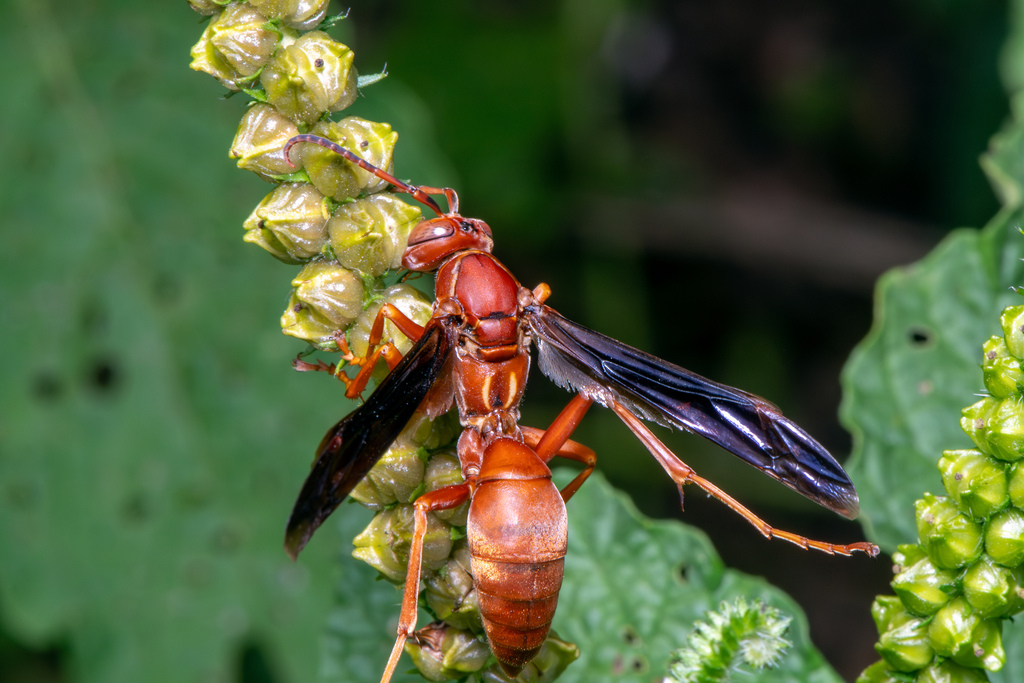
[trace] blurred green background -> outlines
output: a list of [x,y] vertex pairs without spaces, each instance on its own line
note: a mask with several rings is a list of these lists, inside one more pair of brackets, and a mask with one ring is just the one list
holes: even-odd
[[[998,206],[975,160],[1008,112],[997,69],[1009,11],[1004,2],[748,2],[564,0],[560,2],[352,2],[350,18],[332,33],[353,47],[361,73],[390,72],[346,113],[389,122],[399,131],[396,174],[418,183],[457,187],[464,213],[490,222],[498,255],[526,285],[551,284],[551,305],[578,321],[701,373],[770,398],[843,459],[850,445],[836,418],[841,363],[870,327],[872,283],[885,269],[917,259],[953,227],[984,224]],[[319,537],[296,566],[279,550],[283,524],[316,442],[348,407],[328,378],[293,373],[288,362],[302,347],[276,329],[294,271],[241,241],[241,223],[270,187],[236,167],[225,155],[245,103],[186,65],[203,25],[185,4],[107,0],[70,4],[18,0],[0,30],[4,93],[0,99],[4,229],[0,263],[0,344],[5,360],[0,402],[0,681],[119,681],[142,657],[155,671],[185,643],[195,654],[190,680],[299,680],[314,662],[343,539]],[[808,611],[816,644],[849,680],[874,659],[869,599],[887,590],[888,562],[826,558],[765,541],[720,505],[691,494],[683,519],[706,529],[729,564],[785,587]],[[838,520],[694,437],[665,436],[682,458],[779,526],[841,543],[861,539],[857,526]],[[576,436],[599,449],[599,468],[652,516],[678,516],[678,494],[661,471],[612,415],[591,414]],[[545,427],[568,397],[536,373],[524,405],[524,424]],[[127,622],[137,643],[113,637]]]

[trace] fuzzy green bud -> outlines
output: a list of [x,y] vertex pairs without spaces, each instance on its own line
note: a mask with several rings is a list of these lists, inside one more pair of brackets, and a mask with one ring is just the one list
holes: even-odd
[[465,541],[461,540],[446,563],[439,571],[425,576],[424,581],[425,588],[424,597],[427,604],[437,617],[459,628],[480,632],[483,628],[479,612],[479,605],[471,571],[470,554]]
[[1024,305],[1006,307],[1001,314],[1000,320],[1009,352],[1018,359],[1024,359]]
[[464,679],[467,675],[478,671],[486,665],[491,653],[485,639],[480,639],[472,633],[441,622],[436,622],[416,631],[415,636],[406,643],[405,649],[424,678],[431,681],[443,681],[455,679]]
[[286,25],[299,30],[306,31],[311,30],[321,23],[326,16],[329,0],[249,0],[249,4],[255,7],[266,16],[273,19],[277,19]]
[[1011,508],[995,515],[989,519],[986,525],[984,535],[985,549],[994,562],[1010,568],[1019,566],[1024,560],[1024,512]]
[[[354,546],[353,557],[363,561],[375,568],[389,580],[395,583],[405,582],[414,526],[414,513],[412,505],[398,505],[377,514],[366,528],[353,541]],[[452,550],[452,543],[449,526],[431,513],[427,513],[427,526],[423,546],[423,571],[434,571],[444,565]]]
[[964,573],[962,584],[964,597],[981,618],[995,618],[1015,613],[1024,605],[1024,591],[1020,585],[1021,571],[1000,566],[988,557],[984,556]]
[[[424,481],[426,491],[433,491],[444,487],[463,483],[464,481],[459,460],[455,453],[443,451],[433,454],[427,465]],[[436,512],[439,517],[454,526],[464,527],[467,522],[469,504],[467,502],[455,508]]]
[[933,663],[919,673],[913,683],[988,683],[988,678],[980,669],[964,667],[949,660],[945,660],[940,663]]
[[986,518],[994,512],[1002,509],[1009,504],[1008,484],[1004,464],[989,457],[974,449],[945,451],[938,465],[946,489],[961,511],[976,520]]
[[[410,285],[402,283],[387,287],[369,306],[359,314],[357,319],[349,329],[347,338],[350,349],[356,356],[365,357],[369,352],[369,336],[378,313],[385,303],[390,303],[415,322],[424,326],[431,316],[432,303],[424,294]],[[389,320],[385,320],[382,342],[391,341],[402,355],[408,352],[413,342],[407,337]]]
[[892,581],[892,588],[908,611],[918,616],[930,616],[947,603],[956,592],[957,572],[936,567],[925,554],[916,562],[908,566],[902,566]]
[[378,277],[389,270],[400,268],[410,231],[421,219],[421,211],[388,193],[379,193],[368,197],[341,204],[328,223],[328,236],[336,258],[342,265]]
[[972,609],[964,598],[960,597],[955,599],[936,613],[929,626],[928,630],[932,646],[939,655],[949,657],[962,666],[984,668],[990,671],[998,671],[1006,660],[1001,641],[1001,620],[983,619]]
[[881,634],[875,648],[879,655],[896,671],[908,672],[923,668],[933,659],[934,652],[929,642],[927,620],[916,617],[904,611],[889,620],[888,628]]
[[291,165],[283,152],[284,145],[299,132],[295,123],[280,114],[273,106],[260,103],[254,105],[248,109],[241,120],[229,153],[230,157],[236,159],[238,167],[252,171],[267,180],[273,180],[275,176],[287,175],[298,170]]
[[[297,147],[298,155],[312,183],[323,193],[340,202],[364,194],[372,194],[387,188],[387,182],[329,150],[311,143],[299,143]],[[337,121],[321,121],[312,128],[311,133],[330,139],[373,165],[390,173],[393,169],[393,152],[398,136],[388,124],[373,122],[354,116]]]
[[354,54],[348,47],[334,40],[324,32],[312,30],[292,42],[284,41],[260,74],[260,79],[269,102],[285,116],[298,123],[308,125],[318,120],[325,113],[342,110],[350,105],[357,95],[357,72],[352,66]]
[[1024,385],[1024,370],[1019,359],[1010,354],[1004,337],[992,336],[983,346],[983,354],[982,367],[985,386],[994,397],[1003,398],[1020,393]]
[[319,253],[326,242],[326,228],[329,215],[328,199],[307,183],[286,183],[279,186],[264,198],[243,225],[246,231],[244,241],[259,245],[280,260],[289,263],[300,263],[308,260]]
[[943,569],[955,569],[974,561],[980,556],[983,548],[981,525],[972,521],[965,515],[959,511],[953,501],[946,497],[938,497],[926,492],[924,499],[916,501],[915,507],[919,537],[921,543],[936,566]]
[[363,291],[362,279],[356,274],[332,262],[321,260],[308,263],[291,283],[295,289],[281,318],[282,331],[286,334],[309,342],[324,350],[335,349],[334,331],[345,329],[361,312]]

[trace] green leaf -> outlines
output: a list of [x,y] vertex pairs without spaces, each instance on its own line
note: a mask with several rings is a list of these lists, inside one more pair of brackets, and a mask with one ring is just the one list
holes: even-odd
[[863,520],[870,538],[891,553],[898,544],[917,540],[912,503],[926,491],[943,491],[936,464],[944,449],[972,447],[972,443],[959,427],[961,409],[973,403],[984,388],[980,366],[982,344],[993,334],[1001,334],[998,317],[1002,309],[1021,300],[1009,287],[1024,284],[1024,240],[1019,233],[1024,182],[1024,125],[1020,116],[992,139],[982,164],[1005,207],[982,231],[964,229],[953,232],[925,260],[887,273],[880,279],[876,293],[874,328],[854,351],[843,371],[844,398],[840,418],[854,436],[854,453],[847,467],[860,495]]
[[[582,654],[558,680],[567,683],[611,680],[644,683],[664,677],[671,651],[684,645],[695,621],[724,601],[740,596],[761,600],[795,618],[788,636],[794,644],[777,669],[760,672],[757,680],[769,683],[778,681],[839,682],[839,678],[810,643],[803,613],[790,598],[763,580],[724,568],[706,535],[677,521],[655,521],[643,517],[625,495],[613,490],[599,473],[595,473],[569,502],[569,549],[558,609],[553,626],[560,636],[577,644]],[[374,580],[375,572],[353,561],[345,562],[336,607],[330,618],[327,651],[322,669],[327,680],[351,683],[377,682],[392,646],[401,597],[400,588]],[[341,533],[351,539],[367,522],[365,511],[347,505],[336,513]],[[574,473],[556,472],[556,480],[565,485]],[[420,677],[396,675],[395,682],[421,681]],[[408,658],[397,667],[400,672],[409,669]],[[421,610],[420,625],[430,620]]]

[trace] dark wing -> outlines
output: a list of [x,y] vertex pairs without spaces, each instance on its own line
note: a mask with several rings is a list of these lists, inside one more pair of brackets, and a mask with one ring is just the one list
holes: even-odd
[[696,433],[710,440],[808,498],[846,517],[855,518],[859,509],[858,497],[848,476],[830,454],[804,430],[781,414],[776,406],[752,394],[717,383],[568,320],[545,305],[527,308],[526,317],[538,348],[540,370],[560,386],[577,391],[603,405],[614,400],[642,419]]
[[396,439],[441,373],[453,347],[456,331],[443,319],[433,319],[426,327],[422,336],[363,404],[341,420],[326,434],[319,446],[311,472],[303,485],[287,524],[285,548],[294,559],[320,525],[369,471]]

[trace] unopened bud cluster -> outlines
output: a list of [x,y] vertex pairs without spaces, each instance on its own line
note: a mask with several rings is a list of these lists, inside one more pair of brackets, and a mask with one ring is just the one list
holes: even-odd
[[[370,354],[369,335],[379,310],[389,302],[421,326],[430,318],[432,302],[414,287],[394,281],[411,230],[421,219],[420,209],[395,197],[385,181],[328,150],[300,142],[285,156],[287,141],[302,132],[327,137],[380,169],[393,173],[392,158],[398,135],[389,125],[351,116],[336,120],[331,116],[353,104],[361,88],[384,76],[358,77],[352,50],[323,31],[342,17],[327,17],[328,0],[188,0],[192,8],[211,19],[191,52],[191,68],[211,75],[231,91],[243,91],[254,100],[243,115],[229,153],[238,166],[275,185],[244,222],[244,241],[258,245],[282,262],[300,267],[291,280],[292,291],[280,321],[283,332],[326,352],[336,352],[343,337],[351,356],[362,358]],[[421,630],[405,647],[424,676],[430,680],[507,681],[491,655],[482,629],[465,538],[467,506],[431,514],[423,549],[423,604],[439,620]],[[450,415],[432,422],[418,412],[393,445],[350,496],[378,513],[356,540],[353,555],[371,565],[393,583],[404,583],[413,529],[412,502],[422,493],[464,481],[452,444],[458,435],[458,424]],[[577,647],[552,635],[538,655],[516,680],[534,683],[554,680],[579,654]],[[386,320],[383,341],[391,341],[403,355],[413,343]],[[388,370],[381,362],[373,374],[378,381]],[[340,374],[346,363],[335,365]]]
[[927,494],[915,504],[919,545],[902,545],[894,555],[894,596],[879,596],[871,610],[881,636],[875,648],[883,659],[863,672],[857,683],[908,681],[919,683],[971,683],[989,680],[985,671],[1000,671],[1006,659],[1002,643],[1002,622],[1024,610],[1024,392],[1024,374],[1020,365],[1024,356],[1024,305],[1005,308],[1001,320],[1004,336],[992,336],[983,346],[982,371],[989,396],[962,410],[961,425],[977,448],[945,451],[938,464],[947,495]]

